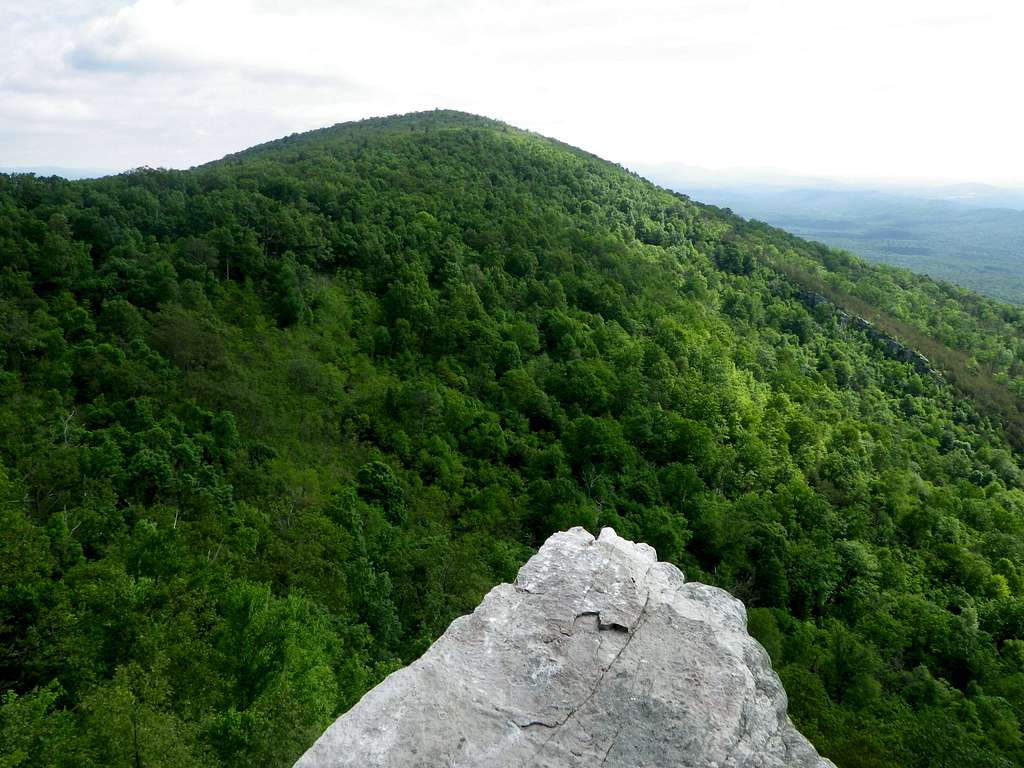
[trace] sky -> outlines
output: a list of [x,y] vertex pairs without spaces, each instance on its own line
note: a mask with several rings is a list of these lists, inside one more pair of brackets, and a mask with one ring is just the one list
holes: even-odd
[[1019,78],[1024,70],[1024,4],[1015,0],[847,0],[697,0],[609,2],[605,0],[334,0],[0,0],[0,167],[127,168],[141,166],[185,168],[279,136],[354,119],[434,108],[452,108],[485,115],[562,140],[629,167],[676,164],[715,169],[755,169],[809,176],[1024,185],[1024,105]]

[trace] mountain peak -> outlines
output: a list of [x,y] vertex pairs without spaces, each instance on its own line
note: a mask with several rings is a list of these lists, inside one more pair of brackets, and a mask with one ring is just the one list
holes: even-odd
[[[379,138],[382,133],[393,132],[431,131],[472,128],[498,130],[520,131],[505,123],[491,118],[451,109],[436,109],[423,111],[368,118],[338,123],[318,129],[295,133],[276,139],[227,155],[223,160],[239,159],[269,150],[289,148],[299,145],[314,144],[339,137],[365,135]],[[222,161],[214,161],[205,165],[213,165]]]
[[491,767],[708,765],[713,766],[830,766],[789,722],[784,691],[763,648],[747,634],[744,605],[721,589],[686,581],[677,567],[658,561],[653,547],[624,540],[608,527],[596,538],[580,527],[553,535],[520,571],[515,582],[493,588],[472,614],[457,619],[421,659],[391,675],[332,725],[298,762],[295,768],[428,766]]

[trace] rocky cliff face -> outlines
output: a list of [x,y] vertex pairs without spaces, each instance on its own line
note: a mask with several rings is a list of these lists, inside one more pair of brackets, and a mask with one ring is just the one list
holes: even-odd
[[904,345],[888,334],[878,328],[864,318],[849,313],[833,304],[829,298],[815,291],[803,290],[797,294],[809,307],[828,306],[832,309],[839,325],[863,333],[877,345],[887,357],[912,365],[917,372],[941,380],[943,375],[933,368],[931,362],[921,353]]
[[624,540],[606,527],[596,539],[580,527],[553,535],[519,573],[515,583],[496,586],[471,615],[458,618],[420,660],[388,677],[331,726],[297,763],[297,768],[500,768],[579,767],[664,768],[682,766],[782,768],[830,766],[789,722],[784,692],[763,648],[747,634],[743,604],[720,589],[685,581],[677,567],[657,561],[653,548]]

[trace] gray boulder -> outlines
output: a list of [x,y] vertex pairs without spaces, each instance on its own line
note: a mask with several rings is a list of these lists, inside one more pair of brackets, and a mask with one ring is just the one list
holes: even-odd
[[658,561],[651,546],[626,541],[606,527],[597,539],[580,527],[553,535],[520,571],[515,583],[495,586],[471,615],[458,618],[417,662],[390,675],[333,724],[296,763],[296,768],[529,768],[553,767],[692,768],[831,766],[788,721],[786,695],[764,649],[747,634],[744,605],[724,591],[698,583],[686,583],[678,568]]

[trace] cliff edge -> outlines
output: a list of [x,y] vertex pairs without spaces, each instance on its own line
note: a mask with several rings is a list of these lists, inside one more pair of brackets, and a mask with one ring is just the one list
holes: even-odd
[[652,547],[627,541],[606,527],[597,539],[580,527],[553,535],[520,571],[514,583],[493,588],[472,614],[457,619],[418,661],[388,677],[337,720],[297,762],[295,768],[564,768],[568,767],[643,768],[674,766],[721,768],[832,767],[788,721],[786,696],[763,648],[747,634],[744,605],[721,589],[686,582],[677,567],[658,561]]

